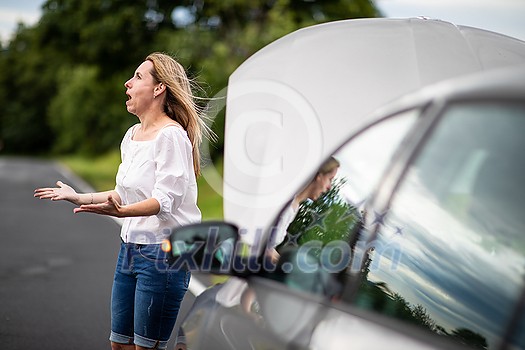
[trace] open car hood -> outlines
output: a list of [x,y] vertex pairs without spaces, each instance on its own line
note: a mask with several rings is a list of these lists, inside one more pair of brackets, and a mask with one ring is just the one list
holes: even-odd
[[476,28],[457,26],[447,22],[417,18],[409,19],[382,19],[347,20],[318,25],[296,31],[270,44],[249,58],[230,76],[226,104],[225,142],[223,186],[224,206],[224,218],[244,229],[246,241],[251,242],[268,229],[284,205],[315,173],[321,161],[327,157],[351,135],[371,119],[366,117],[380,107],[403,95],[439,81],[494,68],[525,62],[525,42],[506,36]]

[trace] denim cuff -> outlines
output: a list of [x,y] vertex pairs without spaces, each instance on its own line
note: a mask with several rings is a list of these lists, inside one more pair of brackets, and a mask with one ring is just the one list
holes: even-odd
[[167,349],[168,341],[163,341],[155,340],[144,337],[141,336],[135,333],[134,336],[134,341],[135,345],[136,345],[147,348],[152,348],[156,349],[163,350]]

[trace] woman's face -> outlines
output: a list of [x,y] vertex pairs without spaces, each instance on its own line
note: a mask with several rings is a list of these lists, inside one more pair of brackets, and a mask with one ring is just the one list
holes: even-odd
[[314,181],[314,185],[311,193],[309,197],[313,200],[317,199],[331,188],[332,181],[337,173],[337,168],[335,168],[329,172],[324,174],[320,173],[317,175]]
[[156,84],[150,72],[153,70],[153,63],[150,61],[145,61],[135,70],[134,76],[125,83],[127,97],[126,106],[128,112],[139,116],[150,108],[154,97],[154,91],[158,84]]

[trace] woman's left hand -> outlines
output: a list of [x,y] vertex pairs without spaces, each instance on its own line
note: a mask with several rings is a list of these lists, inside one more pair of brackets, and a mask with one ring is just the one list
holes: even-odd
[[122,217],[123,215],[122,210],[122,206],[114,199],[112,195],[109,195],[107,201],[103,203],[82,205],[79,207],[74,209],[74,213],[84,212],[88,212],[97,214],[113,216],[118,217]]

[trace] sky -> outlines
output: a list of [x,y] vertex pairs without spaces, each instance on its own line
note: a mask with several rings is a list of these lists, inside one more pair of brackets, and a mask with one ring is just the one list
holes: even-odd
[[41,13],[40,7],[46,1],[42,0],[0,0],[0,39],[3,43],[7,42],[15,31],[19,21],[23,22],[28,26],[36,23],[40,17]]
[[411,17],[424,16],[451,22],[457,25],[463,25],[476,27],[505,34],[525,41],[525,21],[523,18],[525,14],[525,0],[375,0],[376,4],[386,17]]
[[[497,32],[525,40],[525,22],[523,18],[525,11],[525,0],[375,0],[376,4],[385,16],[397,18],[424,16],[448,21],[455,24],[472,26]],[[41,14],[40,7],[46,0],[0,0],[0,40],[6,43],[17,28],[17,24],[20,20],[29,26],[37,22]]]

